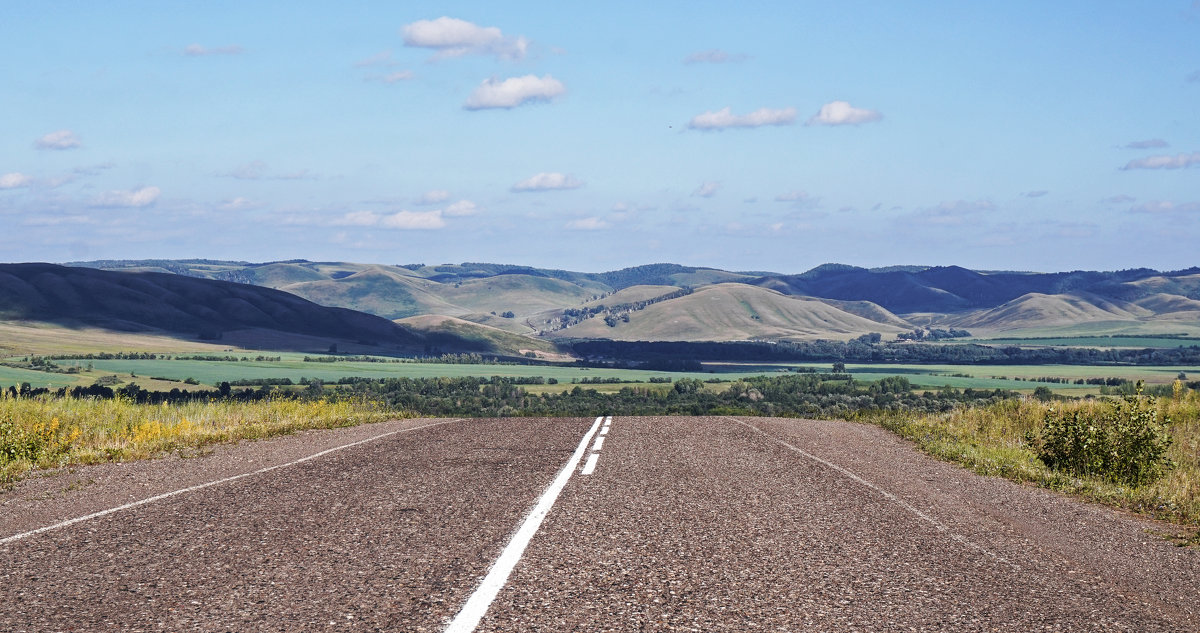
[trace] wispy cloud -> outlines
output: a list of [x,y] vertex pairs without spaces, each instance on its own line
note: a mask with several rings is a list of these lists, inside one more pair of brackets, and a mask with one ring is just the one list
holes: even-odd
[[477,205],[473,202],[469,200],[460,200],[447,206],[444,211],[444,215],[451,217],[458,217],[469,216],[477,214],[479,210]]
[[919,224],[935,226],[960,226],[978,221],[978,216],[995,211],[996,207],[993,203],[983,200],[976,201],[958,200],[944,201],[934,207],[922,209],[911,215],[909,219]]
[[793,191],[780,194],[773,199],[777,202],[800,202],[810,200],[810,196],[806,192],[799,190],[793,190]]
[[393,59],[391,50],[385,50],[354,63],[355,68],[363,68],[379,66],[388,67],[393,66],[397,63]]
[[883,116],[879,111],[854,107],[848,102],[839,100],[830,102],[822,106],[818,112],[806,121],[806,125],[825,125],[829,126],[846,125],[855,125],[882,120]]
[[215,47],[206,47],[199,44],[189,44],[183,51],[186,56],[203,56],[226,55],[235,55],[243,53],[244,49],[238,45],[230,45]]
[[710,198],[716,195],[716,194],[720,188],[720,183],[709,181],[704,181],[691,195],[706,198]]
[[415,76],[413,72],[409,70],[403,70],[387,73],[378,77],[378,80],[390,84],[413,79]]
[[420,20],[404,26],[401,30],[405,46],[435,49],[435,59],[458,57],[466,55],[482,55],[515,60],[522,59],[527,53],[529,42],[524,36],[511,37],[504,35],[498,27],[483,27],[467,21],[443,16],[433,20]]
[[236,197],[234,198],[225,200],[221,203],[220,208],[221,210],[230,211],[238,211],[256,208],[261,205],[245,197]]
[[421,195],[415,202],[416,204],[424,206],[438,204],[447,200],[451,197],[451,193],[446,190],[430,190]]
[[1120,194],[1104,198],[1101,202],[1112,204],[1122,204],[1132,202],[1136,200],[1135,197],[1124,194]]
[[137,189],[129,190],[114,190],[101,194],[92,200],[91,206],[107,208],[142,208],[152,205],[159,198],[161,191],[158,187],[148,186]]
[[13,189],[26,187],[32,182],[32,178],[24,174],[14,172],[0,175],[0,189]]
[[707,63],[711,64],[734,63],[744,62],[749,56],[742,54],[732,54],[720,49],[709,49],[692,53],[684,59],[684,64],[694,64]]
[[575,189],[583,186],[583,182],[570,175],[554,172],[542,172],[514,184],[510,189],[514,192],[524,192]]
[[1121,170],[1144,169],[1180,169],[1200,165],[1200,152],[1194,152],[1189,154],[1181,153],[1173,156],[1169,155],[1157,155],[1129,161]]
[[1148,214],[1196,213],[1200,211],[1200,203],[1177,203],[1170,201],[1150,201],[1132,207],[1128,210],[1133,213]]
[[1035,191],[1023,192],[1021,195],[1025,197],[1032,198],[1044,197],[1050,193],[1049,190],[1033,190]]
[[610,227],[609,223],[604,220],[597,217],[587,217],[567,222],[564,228],[575,230],[600,230]]
[[39,149],[54,150],[65,150],[81,147],[81,142],[74,132],[68,129],[64,129],[53,132],[47,134],[35,141],[35,147]]
[[334,225],[344,226],[377,227],[404,230],[428,230],[444,228],[446,224],[441,210],[418,212],[403,210],[392,214],[380,214],[370,211],[359,211],[347,213],[333,222]]
[[1132,149],[1150,149],[1168,147],[1169,145],[1165,140],[1156,138],[1145,140],[1128,142],[1123,148]]
[[484,80],[468,98],[463,107],[468,110],[474,110],[494,108],[512,108],[529,102],[548,101],[566,92],[563,83],[549,75],[538,77],[534,75],[525,76],[509,78],[501,81],[491,78]]
[[761,108],[745,115],[737,115],[733,114],[730,106],[717,111],[708,111],[692,118],[688,125],[690,129],[705,130],[720,130],[730,128],[752,128],[764,126],[774,126],[789,125],[794,122],[796,115],[796,109],[791,107],[779,109]]
[[218,173],[218,176],[233,178],[241,180],[314,180],[319,177],[307,169],[303,169],[295,171],[282,173],[272,173],[265,162],[260,160],[256,160],[236,167],[226,172]]

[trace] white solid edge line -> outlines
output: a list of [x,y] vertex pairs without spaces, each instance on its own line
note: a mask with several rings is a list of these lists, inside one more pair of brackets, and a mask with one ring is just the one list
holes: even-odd
[[601,418],[597,418],[565,465],[544,492],[492,566],[484,578],[456,616],[446,627],[445,633],[470,633],[476,628],[522,556],[524,551],[573,473],[601,422]]
[[605,439],[605,436],[601,435],[596,438],[596,439],[592,447],[592,451],[598,451],[602,450]]
[[600,455],[597,453],[592,453],[588,458],[581,472],[582,475],[591,475],[595,470]]
[[733,420],[766,436],[789,449],[839,472],[854,481],[866,487],[875,491],[932,526],[953,540],[978,551],[996,560],[1007,564],[1019,570],[1019,566],[954,532],[942,523],[901,499],[896,495],[886,490],[846,468],[821,458],[769,434],[760,428],[735,417]]
[[390,432],[329,449],[286,463],[262,468],[257,470],[212,481],[157,495],[123,505],[67,520],[52,525],[21,533],[0,539],[0,546],[38,534],[58,529],[92,519],[97,518],[178,495],[237,480],[259,474],[309,461],[330,453],[370,442],[400,433],[438,426],[462,420],[458,418]]

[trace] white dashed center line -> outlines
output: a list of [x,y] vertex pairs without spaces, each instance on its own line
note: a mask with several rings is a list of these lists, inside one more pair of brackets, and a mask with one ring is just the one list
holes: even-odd
[[[565,465],[539,499],[479,585],[457,615],[447,626],[444,633],[469,633],[474,631],[507,580],[528,545],[576,468],[603,419],[598,417],[583,438]],[[589,459],[590,464],[599,456],[594,454]]]
[[595,470],[605,439],[605,437],[611,425],[612,417],[608,416],[602,419],[598,417],[597,422],[603,421],[603,425],[599,431],[599,435],[596,439],[592,447],[592,453],[590,454],[581,471],[581,475],[591,475]]

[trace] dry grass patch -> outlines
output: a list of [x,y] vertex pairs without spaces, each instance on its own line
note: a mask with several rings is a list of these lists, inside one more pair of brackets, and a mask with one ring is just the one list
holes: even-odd
[[1200,392],[1177,389],[1174,397],[1156,399],[1159,418],[1172,441],[1164,457],[1173,464],[1160,479],[1141,486],[1119,484],[1096,477],[1079,476],[1049,468],[1039,460],[1026,438],[1029,433],[1039,434],[1050,411],[1098,415],[1112,404],[1100,400],[1044,403],[1030,399],[1006,401],[986,407],[960,409],[947,413],[912,417],[889,412],[864,413],[860,419],[882,425],[913,441],[923,450],[940,458],[959,463],[980,474],[1000,476],[1057,490],[1179,524],[1194,529],[1200,527]]
[[346,401],[271,399],[256,402],[214,401],[167,405],[137,404],[126,399],[24,398],[0,398],[0,484],[12,483],[33,469],[147,458],[175,451],[185,451],[216,443],[289,434],[300,430],[340,427],[387,420],[403,416],[370,403]]

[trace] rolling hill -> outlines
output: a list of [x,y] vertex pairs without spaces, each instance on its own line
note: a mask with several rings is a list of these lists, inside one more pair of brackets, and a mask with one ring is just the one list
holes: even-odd
[[818,300],[792,297],[767,289],[744,284],[723,283],[704,287],[691,294],[657,303],[609,320],[593,318],[554,333],[555,337],[606,338],[617,340],[711,341],[764,339],[769,340],[847,339],[871,332],[895,334],[908,328],[866,319]]
[[[610,336],[627,327],[604,325],[603,317],[618,313],[666,315],[668,308],[690,310],[694,301],[669,300],[652,312],[643,304],[671,292],[739,283],[799,298],[821,299],[827,307],[882,325],[869,330],[882,332],[919,326],[967,328],[978,334],[1025,330],[1058,332],[1085,325],[1088,331],[1125,332],[1200,331],[1200,289],[1200,268],[1169,272],[1140,269],[1108,272],[1080,271],[1050,273],[975,271],[955,266],[895,266],[873,269],[828,263],[799,274],[730,271],[665,263],[641,265],[599,274],[505,264],[474,263],[389,265],[297,260],[262,263],[202,260],[113,260],[75,264],[108,270],[169,272],[178,275],[254,284],[283,290],[320,304],[354,309],[393,320],[422,315],[448,316],[526,336]],[[843,337],[859,328],[838,319],[807,321],[797,316],[768,324],[760,320],[732,321],[719,325],[729,338]],[[696,330],[675,319],[682,329],[674,334],[661,325],[655,335],[677,340]]]
[[419,350],[425,347],[424,337],[385,319],[341,308],[321,306],[285,292],[262,287],[155,272],[123,273],[48,264],[0,264],[0,318],[11,321],[45,322],[74,327],[91,327],[124,332],[168,333],[178,338],[229,342],[247,338],[271,342],[270,349],[320,349],[320,344],[341,343],[390,351]]

